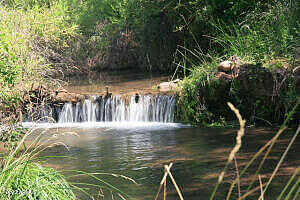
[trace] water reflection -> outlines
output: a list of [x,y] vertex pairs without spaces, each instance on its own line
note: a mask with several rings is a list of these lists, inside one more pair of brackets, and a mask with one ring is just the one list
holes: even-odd
[[[50,137],[54,134],[61,134],[57,140],[66,143],[69,149],[67,152],[64,148],[52,148],[43,153],[46,155],[66,156],[59,158],[49,158],[45,160],[47,164],[61,170],[67,170],[72,169],[95,173],[100,172],[122,174],[130,177],[137,181],[140,185],[138,186],[120,178],[109,176],[99,176],[104,180],[110,182],[136,199],[143,200],[153,199],[158,187],[163,174],[163,165],[172,162],[174,163],[172,170],[173,175],[183,191],[185,199],[193,200],[208,199],[219,174],[224,165],[235,140],[235,130],[209,129],[203,129],[190,127],[180,128],[176,128],[172,127],[159,129],[154,126],[145,127],[139,126],[134,128],[107,127],[87,128],[68,128],[50,129],[44,137]],[[245,137],[241,151],[237,158],[239,163],[244,163],[248,161],[251,154],[257,151],[261,141],[265,141],[273,135],[273,131],[257,134],[255,134],[257,130],[250,130]],[[234,177],[235,173],[235,166],[230,166],[228,175],[225,176],[225,183],[220,189],[218,195],[218,199],[223,199],[225,194],[228,189],[228,185]],[[68,179],[73,182],[80,182],[97,183],[99,182],[85,176]],[[178,199],[174,189],[169,181],[168,186],[168,199]],[[266,173],[268,173],[272,170],[274,162],[270,162],[267,166]],[[278,193],[281,190],[275,187],[271,191],[269,195]],[[99,189],[93,188],[89,191],[94,195],[98,194]],[[299,160],[295,159],[295,154],[292,153],[289,158],[299,164]],[[71,131],[77,134],[70,135],[62,133]],[[81,194],[80,198],[85,199],[90,199],[86,196]],[[75,173],[63,172],[67,175],[71,175]],[[284,176],[282,180],[288,178],[288,176]],[[255,196],[248,199],[257,199]]]

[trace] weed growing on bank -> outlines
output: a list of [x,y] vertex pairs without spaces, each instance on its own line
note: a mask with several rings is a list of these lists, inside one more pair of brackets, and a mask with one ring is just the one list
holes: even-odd
[[[242,117],[237,109],[230,103],[228,104],[232,110],[236,115],[239,121],[240,125],[240,130],[237,132],[236,143],[229,156],[226,164],[224,168],[220,174],[216,185],[210,197],[210,200],[215,199],[216,193],[220,185],[223,181],[224,176],[227,170],[230,163],[234,160],[237,174],[235,179],[232,182],[226,195],[226,200],[232,199],[233,193],[234,188],[237,187],[238,195],[239,200],[247,199],[251,195],[255,194],[259,194],[258,200],[263,200],[265,196],[266,191],[271,187],[271,184],[288,153],[291,147],[294,143],[300,132],[300,128],[299,124],[288,145],[284,150],[282,155],[272,173],[263,184],[260,175],[264,164],[266,160],[270,154],[274,145],[278,140],[279,136],[286,131],[287,127],[287,123],[295,113],[300,102],[299,101],[294,107],[287,117],[279,131],[275,134],[273,138],[260,148],[245,166],[240,169],[238,168],[237,161],[235,157],[237,153],[242,146],[242,138],[245,133],[245,125],[246,121]],[[294,200],[298,198],[299,194],[299,189],[300,179],[296,177],[300,172],[300,166],[296,166],[296,168],[291,176],[287,182],[283,186],[281,192],[278,197],[274,197],[274,199],[281,200],[281,199],[288,200]],[[260,155],[262,159],[256,169],[255,173],[250,175],[250,182],[246,186],[242,188],[241,185],[242,178],[254,162],[259,159]],[[255,187],[255,182],[259,181],[259,185]]]
[[[180,47],[177,55],[184,61],[176,63],[179,68],[189,69],[189,75],[184,77],[182,93],[180,100],[182,107],[179,115],[183,121],[191,122],[198,125],[221,124],[232,121],[234,117],[226,106],[226,102],[232,102],[249,122],[271,126],[282,122],[297,100],[296,81],[292,74],[297,62],[295,52],[299,45],[300,40],[299,35],[300,25],[297,5],[300,3],[293,1],[279,1],[275,4],[270,4],[266,8],[264,4],[259,4],[250,12],[246,12],[241,23],[225,23],[221,20],[217,21],[212,20],[211,23],[216,31],[215,35],[209,36],[205,36],[212,39],[212,44],[217,48],[207,53],[203,53],[201,47],[194,49],[188,49],[184,47]],[[250,67],[240,73],[244,77],[229,79],[223,81],[216,76],[218,72],[218,64],[222,61],[227,60],[232,56],[236,56]],[[187,67],[181,63],[188,63],[189,67]]]
[[[74,200],[84,196],[94,200],[94,195],[90,194],[91,189],[93,188],[99,191],[99,195],[103,198],[109,196],[115,196],[122,199],[130,199],[131,197],[124,192],[113,185],[101,179],[101,176],[110,176],[128,181],[137,185],[135,181],[129,177],[120,174],[102,173],[92,173],[76,170],[67,170],[59,171],[49,167],[45,167],[43,160],[46,158],[42,156],[43,152],[50,148],[55,148],[58,146],[65,148],[65,151],[69,151],[68,146],[61,142],[57,142],[57,135],[55,134],[51,137],[44,139],[42,137],[46,130],[45,130],[38,135],[35,134],[36,129],[31,129],[27,130],[19,128],[7,129],[5,133],[0,129],[2,134],[6,133],[8,138],[0,143],[2,150],[0,154],[0,199],[6,200],[17,199],[48,200]],[[74,180],[83,176],[87,177],[94,182],[73,182],[68,179],[72,178]],[[68,132],[66,133],[77,137],[77,134],[72,132]],[[54,156],[56,155],[50,157],[53,158],[60,159],[60,156]],[[68,172],[68,176],[62,175]],[[14,133],[19,135],[13,137]],[[33,138],[28,141],[27,138]]]
[[50,200],[59,199],[74,200],[75,196],[70,186],[63,175],[57,171],[51,168],[41,166],[37,161],[37,156],[42,150],[38,139],[33,143],[26,147],[25,140],[30,134],[30,130],[22,137],[18,139],[16,143],[9,142],[10,148],[5,148],[0,156],[0,198],[4,200],[19,199],[33,199]]
[[57,74],[61,69],[65,69],[68,64],[63,57],[65,49],[69,48],[72,41],[76,34],[76,26],[68,22],[67,10],[62,4],[58,2],[49,7],[36,5],[29,9],[21,6],[20,1],[10,6],[0,1],[0,89],[0,121],[5,124],[10,122],[14,123],[20,111],[20,104],[24,99],[24,93],[29,90],[35,89],[40,85],[51,87],[55,87],[57,82],[52,77],[54,70]]

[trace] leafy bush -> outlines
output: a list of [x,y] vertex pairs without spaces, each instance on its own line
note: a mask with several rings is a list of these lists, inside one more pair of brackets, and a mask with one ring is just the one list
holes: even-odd
[[[53,2],[53,7],[49,8],[45,6],[40,7],[36,6],[29,10],[22,8],[8,7],[0,3],[0,27],[1,31],[0,38],[0,85],[1,89],[0,94],[0,112],[1,120],[11,115],[17,115],[19,108],[19,104],[25,91],[40,84],[53,86],[53,82],[51,76],[51,69],[60,69],[69,63],[60,58],[64,55],[63,50],[70,47],[69,45],[76,33],[76,26],[69,23],[67,17],[64,13],[66,11],[63,5],[58,3]],[[5,121],[15,122],[15,119],[9,119]]]
[[[194,49],[189,49],[184,46],[179,49],[179,56],[177,65],[186,69],[189,65],[192,69],[189,77],[185,78],[181,101],[183,105],[183,118],[194,123],[202,124],[213,123],[217,121],[229,120],[233,117],[225,114],[229,111],[221,108],[226,106],[226,100],[234,103],[248,120],[258,120],[265,123],[280,122],[297,101],[295,90],[295,85],[290,72],[293,67],[293,52],[299,43],[299,15],[297,11],[299,3],[295,1],[287,1],[283,0],[270,3],[256,2],[255,6],[251,6],[247,3],[242,5],[240,1],[234,2],[229,10],[236,9],[241,6],[246,11],[237,17],[232,11],[231,16],[221,17],[210,21],[216,32],[208,36],[212,39],[214,48],[206,54],[201,45]],[[274,88],[269,91],[274,93],[268,97],[262,97],[257,94],[243,93],[240,83],[234,80],[229,87],[224,88],[215,77],[218,63],[223,60],[231,56],[239,56],[244,62],[251,63],[258,67],[253,71],[264,71],[262,67],[268,68],[269,73],[273,73]],[[255,72],[251,72],[248,77],[250,82],[254,84],[251,87],[260,82],[265,81]],[[285,67],[289,68],[285,74],[285,78],[276,77],[276,69],[282,69]],[[237,19],[232,19],[234,15]]]
[[[227,24],[221,23],[215,26],[217,27],[219,33],[216,38],[216,42],[220,44],[224,47],[224,54],[228,56],[236,55],[253,62],[265,62],[279,57],[283,57],[291,61],[292,59],[294,49],[298,46],[300,41],[299,34],[300,24],[293,6],[297,6],[285,1],[277,1],[276,4],[268,4],[269,8],[263,11],[260,4],[252,11],[247,13],[242,22],[238,24]],[[294,3],[298,4],[300,3],[294,2]]]
[[[10,104],[16,103],[18,99],[18,93],[14,93],[14,88],[20,79],[21,67],[18,63],[18,59],[16,55],[8,49],[10,48],[9,44],[5,39],[5,35],[1,33],[0,38],[0,85],[1,89],[0,94],[0,101],[10,102]],[[5,105],[0,104],[3,106]]]

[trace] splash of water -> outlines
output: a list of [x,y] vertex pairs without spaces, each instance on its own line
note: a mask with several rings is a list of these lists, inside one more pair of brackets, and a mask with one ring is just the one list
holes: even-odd
[[70,103],[66,103],[63,108],[59,115],[58,123],[86,122],[123,122],[127,121],[132,122],[165,122],[165,123],[174,121],[175,97],[173,96],[168,96],[164,95],[160,96],[152,96],[148,95],[146,96],[142,96],[141,95],[137,103],[135,96],[129,97],[131,98],[127,100],[121,96],[115,96],[107,98],[98,97],[94,97],[86,100],[82,103],[78,102],[75,106]]
[[[106,98],[101,96],[94,96],[81,102],[73,103],[65,103],[62,107],[58,108],[52,105],[52,111],[45,110],[43,113],[42,111],[43,117],[54,118],[59,123],[67,123],[90,122],[158,122],[169,123],[174,122],[174,113],[176,100],[174,96],[160,95],[154,96],[146,95],[144,96],[139,96],[138,101],[135,95],[127,98],[123,96],[114,96]],[[25,119],[24,121],[33,121],[31,120]]]

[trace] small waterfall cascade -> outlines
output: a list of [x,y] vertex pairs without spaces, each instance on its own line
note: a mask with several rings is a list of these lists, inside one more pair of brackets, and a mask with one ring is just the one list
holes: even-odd
[[129,97],[121,96],[114,96],[106,98],[101,96],[94,96],[81,102],[73,103],[65,103],[61,110],[58,114],[58,123],[92,122],[158,122],[162,122],[166,123],[170,122],[174,122],[174,116],[175,106],[176,100],[174,96],[160,95],[153,96],[149,95],[143,96],[133,96]]

